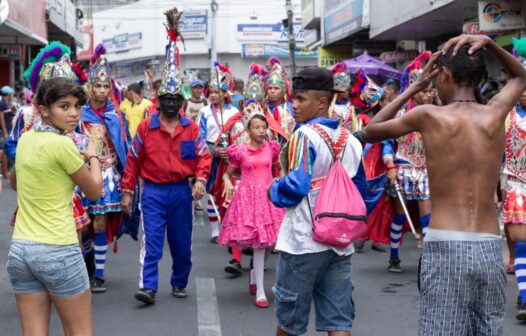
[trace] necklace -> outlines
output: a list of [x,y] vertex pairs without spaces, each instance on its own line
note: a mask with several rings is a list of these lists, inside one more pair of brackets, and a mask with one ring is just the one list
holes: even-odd
[[457,102],[460,103],[473,103],[477,101],[473,99],[469,99],[471,100],[453,100],[449,102],[452,103]]

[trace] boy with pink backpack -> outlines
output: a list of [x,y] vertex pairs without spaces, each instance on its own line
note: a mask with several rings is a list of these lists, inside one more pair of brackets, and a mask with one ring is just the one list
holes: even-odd
[[313,299],[316,307],[316,330],[351,335],[354,306],[352,299],[351,256],[355,252],[351,241],[366,229],[365,208],[362,198],[351,179],[357,174],[361,163],[362,147],[359,141],[346,130],[338,125],[338,120],[328,119],[328,109],[332,100],[334,83],[332,73],[324,68],[309,68],[299,72],[293,79],[293,99],[294,117],[298,126],[282,154],[282,166],[287,175],[273,182],[269,187],[269,196],[274,205],[287,209],[278,237],[276,248],[280,253],[277,267],[276,282],[273,288],[275,296],[275,310],[278,322],[277,335],[300,335],[307,331],[309,312]]

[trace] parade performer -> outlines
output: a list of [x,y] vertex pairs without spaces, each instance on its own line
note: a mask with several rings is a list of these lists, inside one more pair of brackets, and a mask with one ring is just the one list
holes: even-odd
[[[334,83],[332,73],[328,70],[320,68],[308,68],[299,72],[293,80],[295,121],[303,125],[293,133],[287,147],[287,175],[270,184],[269,193],[272,203],[287,210],[279,232],[276,248],[280,251],[274,288],[275,311],[278,322],[277,335],[300,335],[307,331],[309,313],[313,299],[316,307],[316,327],[317,331],[336,332],[341,335],[350,335],[354,308],[352,299],[351,256],[354,251],[352,244],[345,248],[336,248],[318,243],[313,240],[313,224],[310,205],[316,205],[318,184],[329,171],[333,161],[333,153],[317,129],[321,128],[331,138],[343,138],[338,135],[348,131],[341,128],[337,120],[328,119],[328,109],[332,100]],[[350,134],[341,145],[344,149],[340,161],[350,177],[354,177],[360,166],[362,150],[361,143]]]
[[[24,74],[25,79],[29,82],[32,90],[36,92],[40,84],[48,79],[58,77],[64,77],[73,79],[79,84],[84,84],[87,79],[86,73],[76,64],[72,64],[70,60],[71,49],[59,42],[52,42],[41,49]],[[21,136],[35,126],[41,124],[41,115],[34,103],[31,103],[21,108],[14,122],[14,126],[6,144],[6,154],[11,162],[15,162],[16,149]],[[77,230],[80,236],[83,229],[89,224],[90,220],[83,206],[79,197],[74,192],[72,200],[74,217]],[[80,127],[77,127],[75,132],[68,132],[70,138],[79,139]],[[13,224],[16,217],[16,214],[13,218]]]
[[[140,262],[141,269],[140,273],[139,290],[134,294],[137,300],[150,304],[155,303],[155,297],[158,287],[158,263],[161,258],[166,233],[172,257],[172,273],[171,277],[172,295],[179,298],[187,297],[186,287],[192,264],[191,257],[192,225],[192,199],[201,199],[205,193],[205,187],[210,173],[211,157],[209,150],[197,124],[182,114],[184,98],[180,79],[178,51],[176,44],[179,38],[177,27],[181,12],[174,8],[165,12],[168,22],[167,27],[169,42],[166,48],[166,63],[161,86],[158,93],[160,112],[149,117],[140,124],[128,155],[128,161],[123,180],[123,206],[126,212],[131,212],[132,196],[134,188],[137,184],[139,175],[145,182],[141,200],[141,209],[143,213],[143,228],[144,234],[141,245]],[[192,189],[189,182],[189,178],[196,178]]]
[[[83,108],[81,122],[83,133],[90,134],[96,138],[98,152],[101,162],[104,184],[101,198],[95,202],[82,195],[82,201],[88,212],[93,218],[93,245],[95,261],[95,272],[92,284],[92,293],[99,293],[106,292],[105,280],[104,275],[108,242],[113,242],[119,230],[122,219],[121,192],[121,177],[126,165],[126,155],[128,148],[129,136],[125,119],[118,107],[113,91],[111,72],[106,56],[102,54],[97,56],[89,74],[89,84],[90,98]],[[90,246],[91,238],[85,236],[84,240],[85,246]]]
[[[423,140],[421,134],[416,131],[396,139],[396,152],[394,145],[391,150],[387,149],[383,152],[383,159],[388,169],[388,177],[392,185],[398,183],[401,189],[402,201],[417,201],[422,233],[424,237],[431,217],[431,204],[429,184]],[[401,204],[398,199],[395,203],[395,215],[392,221],[390,238],[391,248],[388,270],[395,273],[401,273],[399,253],[399,247],[403,232],[403,226],[407,219]],[[425,51],[416,58],[407,66],[402,75],[401,92],[420,79],[423,71],[423,64],[431,55],[430,51]],[[417,106],[431,103],[431,90],[428,88],[415,94],[398,113],[398,117],[411,113],[411,109]],[[392,197],[397,198],[394,188],[390,188],[388,192]]]
[[[501,185],[504,205],[502,217],[510,251],[510,262],[514,261],[514,268],[519,289],[519,295],[517,305],[519,310],[516,316],[519,320],[526,320],[526,123],[526,90],[522,95],[518,103],[510,113],[506,133],[505,163],[501,179]],[[526,67],[526,39],[514,39],[513,43],[515,52],[522,64]]]
[[[232,87],[233,83],[233,78],[229,69],[218,62],[215,62],[211,78],[209,93],[209,99],[210,105],[206,106],[201,109],[200,129],[202,135],[205,139],[213,158],[211,173],[207,186],[207,191],[209,195],[207,210],[209,220],[211,227],[211,243],[216,243],[219,232],[219,206],[215,200],[215,195],[222,192],[222,181],[221,177],[224,172],[219,172],[220,160],[228,160],[228,156],[225,151],[228,146],[228,137],[224,129],[227,122],[240,111],[231,105],[230,100],[229,91]],[[219,179],[218,183],[215,182]]]
[[355,111],[354,105],[350,101],[349,93],[351,82],[351,77],[348,69],[345,63],[341,62],[332,67],[332,71],[334,79],[334,89],[337,93],[333,98],[333,102],[329,110],[329,116],[330,118],[339,120],[341,125],[353,132],[353,122],[352,122]]
[[[364,186],[357,185],[362,192],[362,196],[367,208],[369,230],[366,236],[360,238],[354,243],[357,251],[362,251],[366,240],[372,240],[372,250],[384,253],[385,249],[380,244],[389,244],[389,232],[394,208],[392,200],[385,191],[388,184],[386,163],[382,158],[386,153],[390,154],[393,145],[388,141],[374,144],[365,144],[363,150],[363,171],[359,170],[357,175],[363,175]],[[375,114],[384,104],[383,90],[370,78],[366,75],[363,69],[358,69],[352,85],[350,101],[353,107],[350,123],[350,129],[354,132],[360,131],[370,120],[368,113]]]
[[267,99],[266,103],[267,107],[266,116],[269,127],[274,134],[274,138],[283,145],[289,138],[295,128],[294,114],[291,102],[292,97],[290,91],[290,85],[286,71],[280,60],[272,56],[269,60],[269,71],[267,83]]
[[[243,123],[249,138],[244,144],[230,146],[227,151],[229,158],[229,167],[225,175],[225,193],[229,196],[233,196],[221,226],[221,230],[218,240],[219,244],[229,246],[240,246],[253,248],[253,275],[251,279],[249,289],[251,293],[256,295],[255,306],[262,308],[268,308],[268,303],[264,288],[264,266],[266,249],[275,245],[280,225],[284,215],[284,210],[276,208],[266,197],[266,188],[273,177],[273,166],[278,166],[280,146],[277,141],[267,141],[268,136],[267,131],[268,127],[263,108],[258,103],[245,101],[243,112]],[[234,185],[231,178],[235,172],[241,170],[241,179],[234,195]],[[256,294],[252,291],[256,286]]]

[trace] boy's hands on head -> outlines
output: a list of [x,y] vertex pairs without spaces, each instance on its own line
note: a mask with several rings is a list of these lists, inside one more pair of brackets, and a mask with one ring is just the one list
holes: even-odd
[[466,44],[472,45],[468,52],[470,56],[471,55],[478,50],[484,47],[488,44],[492,42],[491,38],[485,35],[469,35],[463,34],[447,41],[445,45],[441,49],[441,53],[446,54],[453,45],[454,47],[453,51],[451,56],[455,56],[460,48]]
[[429,88],[429,85],[434,78],[439,74],[440,70],[437,66],[437,62],[440,52],[435,52],[431,57],[426,65],[423,70],[422,74],[416,83],[413,84],[417,91],[421,91]]

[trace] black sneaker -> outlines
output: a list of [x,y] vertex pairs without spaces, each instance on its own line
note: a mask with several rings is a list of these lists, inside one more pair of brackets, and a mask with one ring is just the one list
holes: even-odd
[[354,242],[354,248],[355,248],[357,252],[362,252],[365,242],[361,240],[358,240]]
[[382,246],[378,244],[377,245],[373,244],[371,248],[373,250],[380,253],[386,253],[386,249]]
[[400,266],[401,261],[399,259],[397,260],[389,260],[389,262],[388,271],[394,273],[401,273],[402,271],[401,267]]
[[172,287],[172,295],[177,298],[187,298],[188,296],[188,295],[185,288],[183,287],[179,287],[176,286]]
[[518,312],[516,316],[517,319],[521,321],[526,321],[526,303],[522,303],[521,307],[520,307]]
[[135,294],[135,299],[144,303],[149,304],[151,305],[155,303],[155,293],[150,289],[139,289]]
[[86,267],[89,279],[91,280],[89,281],[93,280],[95,272],[96,267],[95,266],[95,261],[94,254],[92,253],[90,253],[86,255],[85,260]]
[[213,244],[217,244],[217,242],[218,236],[214,236],[210,238],[210,243]]
[[229,261],[229,263],[225,267],[224,269],[227,273],[235,275],[241,275],[243,274],[243,270],[240,263],[237,260],[233,259]]
[[95,277],[92,282],[91,288],[91,292],[94,293],[104,293],[108,290],[107,289],[105,285],[105,280],[101,278]]

